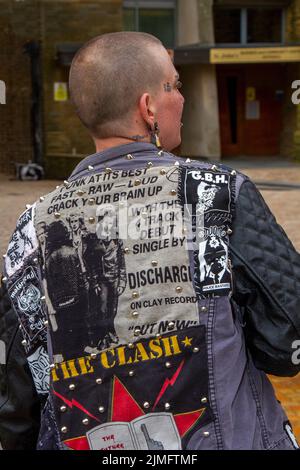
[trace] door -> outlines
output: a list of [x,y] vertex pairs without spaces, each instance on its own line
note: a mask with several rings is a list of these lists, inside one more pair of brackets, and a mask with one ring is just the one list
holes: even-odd
[[234,156],[242,154],[243,150],[242,141],[243,143],[243,128],[241,125],[241,121],[243,117],[243,104],[242,95],[244,87],[244,79],[242,71],[238,68],[224,68],[221,66],[218,71],[217,69],[218,85],[219,112],[221,141],[221,148],[222,156]]
[[219,66],[217,70],[220,126],[222,156],[251,155],[255,156],[280,155],[280,136],[282,125],[283,75],[282,66],[277,64],[249,64],[238,67],[232,66]]

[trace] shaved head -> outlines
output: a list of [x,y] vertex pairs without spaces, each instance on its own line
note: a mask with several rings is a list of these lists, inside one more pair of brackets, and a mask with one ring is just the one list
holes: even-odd
[[160,57],[167,53],[161,42],[150,34],[134,32],[119,32],[99,36],[86,43],[77,53],[72,62],[69,80],[70,95],[80,119],[94,137],[99,138],[106,138],[125,131],[142,94],[146,92],[155,94],[161,83],[164,71],[164,62]]

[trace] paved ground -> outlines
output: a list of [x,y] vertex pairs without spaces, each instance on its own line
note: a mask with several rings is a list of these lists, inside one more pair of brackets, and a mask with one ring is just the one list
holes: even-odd
[[[25,209],[25,204],[34,202],[38,197],[55,188],[59,182],[53,181],[27,182],[10,181],[5,177],[0,175],[0,218],[1,222],[0,231],[0,253],[4,253],[7,246],[8,240],[15,223],[18,215]],[[279,222],[285,230],[294,244],[298,251],[300,251],[300,190],[283,190],[285,191],[263,190],[262,194]],[[300,374],[295,378],[271,378],[276,390],[277,397],[282,402],[293,425],[295,432],[300,442]],[[286,165],[283,166],[275,164],[273,168],[263,166],[257,167],[249,165],[247,169],[247,163],[243,162],[242,171],[256,181],[279,181],[300,184],[300,166]]]

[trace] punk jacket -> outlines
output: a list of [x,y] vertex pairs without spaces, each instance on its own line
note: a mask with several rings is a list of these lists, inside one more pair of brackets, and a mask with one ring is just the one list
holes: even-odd
[[85,449],[100,450],[131,449],[159,450],[194,449],[298,449],[290,423],[276,397],[266,373],[282,376],[294,376],[300,371],[300,257],[249,178],[223,165],[179,158],[146,143],[132,143],[89,156],[80,162],[67,181],[35,203],[20,216],[6,253],[0,308],[1,361],[0,440],[5,449]]

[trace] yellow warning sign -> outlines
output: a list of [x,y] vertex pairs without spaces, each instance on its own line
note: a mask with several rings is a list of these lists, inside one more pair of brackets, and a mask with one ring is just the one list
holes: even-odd
[[284,62],[300,62],[300,46],[295,46],[293,47],[269,47],[247,48],[214,48],[210,49],[210,63],[216,64],[233,63],[261,63]]
[[255,101],[256,99],[256,89],[253,87],[247,87],[246,90],[246,101]]
[[67,83],[63,82],[55,82],[54,85],[54,101],[67,101],[68,99],[68,92]]

